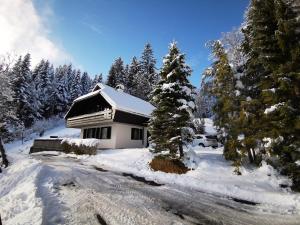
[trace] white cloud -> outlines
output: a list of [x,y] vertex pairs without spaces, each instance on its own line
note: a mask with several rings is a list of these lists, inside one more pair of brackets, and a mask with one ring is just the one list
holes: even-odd
[[41,58],[48,59],[53,63],[56,64],[73,61],[71,56],[60,46],[59,46],[49,38],[49,28],[46,28],[46,23],[52,14],[51,9],[47,6],[47,13],[44,13],[42,18],[38,13],[33,3],[33,0],[0,0],[0,27],[1,31],[0,38],[0,55],[9,53],[16,55],[23,55],[27,53],[30,53],[32,57],[32,64],[35,65]]

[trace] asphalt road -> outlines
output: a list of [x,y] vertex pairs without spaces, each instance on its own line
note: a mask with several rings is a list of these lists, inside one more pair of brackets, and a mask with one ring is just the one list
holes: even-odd
[[38,197],[41,198],[44,205],[43,218],[43,224],[93,224],[132,225],[137,224],[141,225],[154,224],[162,225],[173,224],[202,224],[208,225],[217,224],[240,225],[274,225],[278,224],[285,225],[293,224],[300,225],[300,217],[292,215],[283,215],[264,213],[259,210],[260,206],[250,202],[241,202],[237,199],[231,199],[224,196],[218,196],[174,185],[170,185],[158,184],[152,181],[147,181],[140,177],[136,177],[131,174],[125,174],[91,166],[82,164],[80,160],[69,158],[46,155],[42,156],[32,156],[41,160],[42,165],[39,177],[38,186]]

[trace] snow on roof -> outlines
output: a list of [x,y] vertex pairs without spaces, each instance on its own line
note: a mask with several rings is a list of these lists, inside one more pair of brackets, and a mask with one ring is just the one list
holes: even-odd
[[127,112],[131,113],[148,117],[150,117],[152,112],[155,108],[153,105],[148,102],[121,91],[117,91],[117,90],[111,87],[101,83],[99,83],[94,87],[93,91],[74,100],[74,102],[76,102],[89,98],[98,94],[101,94],[109,104],[113,107],[118,110]]
[[98,90],[94,91],[93,91],[89,93],[79,97],[74,100],[74,102],[80,101],[91,97],[96,95],[100,93],[100,91]]

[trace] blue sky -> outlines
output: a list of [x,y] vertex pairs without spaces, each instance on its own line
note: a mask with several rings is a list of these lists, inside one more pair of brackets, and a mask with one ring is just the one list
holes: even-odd
[[[248,4],[248,0],[167,0],[78,0],[52,0],[49,4],[54,15],[50,25],[51,29],[50,38],[57,41],[73,59],[75,63],[79,65],[92,76],[101,72],[106,75],[114,59],[121,56],[126,63],[130,63],[132,56],[140,56],[146,42],[151,43],[158,62],[157,67],[161,66],[162,57],[168,52],[168,45],[172,40],[176,40],[182,52],[186,53],[187,63],[193,68],[193,73],[190,80],[195,86],[199,86],[202,71],[210,64],[209,59],[209,50],[204,46],[207,41],[220,38],[221,32],[228,32],[234,27],[239,26],[243,20],[244,12]],[[42,0],[35,0],[35,7],[39,7],[44,4]]]

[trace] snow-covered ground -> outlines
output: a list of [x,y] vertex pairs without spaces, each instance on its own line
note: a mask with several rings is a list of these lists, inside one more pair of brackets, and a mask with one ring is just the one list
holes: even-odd
[[190,187],[197,190],[231,197],[245,200],[253,202],[260,203],[259,210],[267,212],[276,212],[286,214],[300,213],[300,194],[296,194],[287,189],[280,188],[281,184],[286,185],[291,182],[285,177],[281,176],[270,166],[265,164],[258,169],[246,168],[241,169],[243,175],[238,176],[233,173],[234,168],[222,157],[222,148],[217,149],[200,147],[195,147],[188,155],[193,160],[188,162],[194,169],[183,175],[171,174],[160,172],[155,172],[151,170],[148,164],[151,160],[153,156],[147,149],[125,149],[109,150],[100,152],[95,156],[79,156],[84,164],[94,165],[103,168],[116,171],[131,173],[139,176],[144,177],[148,180],[153,180],[159,183],[168,184],[173,184]]
[[[154,155],[146,149],[120,149],[100,151],[94,156],[66,154],[54,152],[46,152],[47,156],[52,153],[53,157],[39,156],[44,153],[37,153],[33,155],[28,155],[29,148],[34,141],[30,140],[22,144],[18,141],[5,145],[9,158],[12,163],[0,176],[0,214],[4,224],[40,224],[44,221],[50,221],[55,224],[75,223],[72,217],[71,208],[80,201],[93,201],[90,199],[100,199],[107,204],[113,204],[109,201],[120,200],[121,207],[128,207],[137,212],[136,206],[146,204],[142,207],[151,208],[154,200],[146,200],[134,199],[135,193],[129,190],[125,193],[132,196],[131,200],[122,201],[112,193],[107,196],[99,193],[100,189],[108,192],[113,187],[119,189],[127,183],[119,174],[132,174],[164,185],[164,192],[172,190],[184,190],[179,193],[194,194],[195,200],[199,197],[199,205],[203,197],[200,193],[208,193],[218,197],[218,201],[222,199],[231,199],[246,200],[251,203],[259,203],[252,208],[256,213],[271,217],[280,215],[293,219],[299,219],[300,211],[300,194],[294,193],[288,188],[281,188],[280,185],[290,185],[290,180],[280,175],[271,167],[265,164],[260,169],[248,168],[243,168],[241,177],[233,173],[234,168],[222,157],[222,148],[217,149],[198,147],[191,147],[186,155],[186,164],[193,168],[187,174],[179,175],[152,171],[148,164]],[[73,138],[79,136],[79,130],[66,128],[62,125],[45,133],[46,138],[52,135]],[[104,176],[91,169],[95,167],[110,171],[112,176]],[[110,215],[105,207],[99,203],[97,207],[101,208],[103,215]],[[122,224],[122,218],[114,220],[112,214],[111,223]],[[212,134],[214,130],[211,123],[205,129]],[[139,224],[127,218],[123,224]],[[167,218],[167,214],[161,213],[161,224]],[[75,188],[67,189],[67,185],[83,187],[79,190]],[[136,221],[140,221],[152,215],[144,215]],[[137,215],[128,209],[124,214]],[[113,210],[121,212],[116,203]],[[91,202],[87,207],[91,207],[96,202]],[[100,186],[106,182],[108,186]],[[79,200],[76,196],[84,198]],[[76,213],[80,213],[78,207]],[[85,211],[85,217],[87,217],[87,211]],[[77,218],[77,222],[83,218]],[[207,125],[211,121],[206,121]],[[148,192],[146,188],[143,192]],[[61,215],[61,211],[66,212]]]

